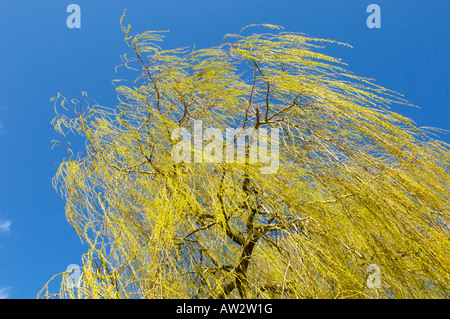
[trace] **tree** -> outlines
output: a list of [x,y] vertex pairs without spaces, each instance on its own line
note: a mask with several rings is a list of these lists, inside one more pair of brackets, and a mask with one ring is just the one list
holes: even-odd
[[[59,167],[53,183],[66,199],[66,218],[90,249],[83,257],[81,288],[74,289],[63,282],[59,296],[89,298],[406,298],[449,297],[450,276],[449,229],[450,214],[449,145],[431,137],[431,131],[416,127],[410,119],[390,111],[389,106],[395,103],[409,104],[401,95],[374,84],[371,80],[351,74],[340,60],[318,52],[322,44],[336,42],[278,30],[278,26],[264,25],[275,32],[245,36],[241,33],[227,35],[222,45],[206,49],[182,49],[164,50],[155,44],[163,39],[163,32],[147,31],[133,36],[121,17],[121,26],[133,57],[123,56],[124,66],[139,73],[133,81],[117,81],[118,106],[89,105],[87,96],[70,102],[60,94],[54,99],[57,114],[52,124],[59,133],[66,135],[68,130],[81,135],[86,141],[85,154],[66,158]],[[261,164],[248,161],[249,145],[246,149],[247,160],[235,163],[218,162],[198,163],[174,162],[172,151],[178,140],[173,138],[173,131],[184,128],[192,132],[195,120],[224,132],[228,128],[279,129],[279,167],[275,174],[261,174]],[[60,105],[75,112],[70,116],[57,110]],[[368,284],[374,274],[378,276],[380,286]],[[43,289],[41,296],[54,296]],[[370,273],[376,267],[381,273]]]

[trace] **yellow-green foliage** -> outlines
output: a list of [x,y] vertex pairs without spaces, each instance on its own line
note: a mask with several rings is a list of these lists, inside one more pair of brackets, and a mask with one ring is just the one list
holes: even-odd
[[[388,110],[391,103],[408,104],[400,95],[374,84],[370,80],[352,75],[339,60],[317,52],[322,44],[335,42],[289,32],[226,36],[224,44],[214,48],[164,50],[155,44],[163,39],[163,32],[150,31],[133,36],[120,20],[126,41],[134,57],[123,56],[125,67],[139,71],[135,81],[116,81],[119,101],[116,107],[86,106],[71,117],[59,112],[53,122],[57,131],[65,135],[67,129],[86,137],[85,155],[64,160],[55,176],[55,185],[66,198],[66,218],[91,249],[83,258],[82,287],[75,289],[62,285],[60,297],[95,298],[444,298],[449,298],[450,152],[447,144],[432,138],[408,119]],[[256,164],[175,164],[171,158],[171,132],[178,127],[191,128],[195,119],[202,119],[204,127],[214,126],[224,131],[226,127],[280,128],[280,167],[276,174],[262,175]],[[366,283],[370,263],[381,268],[381,288],[368,288]],[[55,107],[72,105],[62,95],[54,99]],[[41,296],[53,296],[44,290]],[[82,101],[71,101],[76,107]],[[265,25],[273,30],[280,27]]]

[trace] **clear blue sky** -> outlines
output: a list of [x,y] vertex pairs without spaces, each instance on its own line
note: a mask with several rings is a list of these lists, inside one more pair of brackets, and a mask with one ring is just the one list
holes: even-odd
[[[65,219],[64,202],[52,187],[51,180],[64,154],[61,149],[51,150],[51,140],[58,138],[50,123],[55,113],[50,98],[60,92],[68,98],[76,98],[83,89],[100,104],[112,106],[116,104],[116,96],[110,80],[122,77],[113,70],[126,48],[118,23],[123,10],[127,9],[126,23],[130,23],[134,32],[148,30],[171,30],[163,46],[170,48],[186,46],[206,47],[220,44],[225,33],[237,33],[245,25],[256,23],[269,23],[284,26],[286,31],[303,32],[315,37],[328,38],[351,44],[353,49],[341,46],[332,46],[326,52],[342,59],[355,74],[375,78],[376,83],[404,94],[409,101],[422,109],[399,107],[394,110],[415,120],[419,126],[433,126],[450,130],[449,93],[449,1],[364,0],[271,0],[229,0],[225,1],[197,0],[182,1],[122,0],[96,1],[0,0],[0,273],[0,298],[33,298],[52,275],[65,270],[69,264],[81,264],[81,255],[87,250]],[[81,29],[69,29],[66,25],[66,8],[71,2],[81,6]],[[381,29],[369,29],[366,25],[366,8],[373,2],[381,7]],[[450,143],[450,133],[440,138]]]

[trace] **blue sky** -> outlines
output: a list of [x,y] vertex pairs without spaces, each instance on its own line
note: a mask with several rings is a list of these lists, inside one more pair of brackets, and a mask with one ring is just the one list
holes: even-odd
[[[126,48],[119,24],[119,19],[124,9],[127,9],[126,23],[131,23],[134,33],[146,30],[171,30],[162,46],[168,48],[191,46],[195,43],[197,48],[218,45],[226,33],[237,33],[243,26],[255,23],[269,23],[283,26],[286,31],[303,32],[315,37],[332,39],[350,44],[354,47],[333,46],[326,49],[326,53],[341,58],[355,74],[376,79],[376,83],[403,94],[407,100],[422,108],[396,107],[392,110],[414,119],[419,126],[432,126],[450,130],[449,93],[449,1],[361,0],[291,0],[287,1],[245,0],[211,1],[204,0],[170,1],[135,0],[83,1],[16,0],[0,1],[0,298],[35,298],[38,292],[51,276],[65,270],[69,264],[81,264],[81,255],[87,250],[65,219],[63,200],[52,187],[51,181],[64,154],[60,148],[51,149],[51,141],[59,137],[49,123],[55,114],[50,98],[60,92],[68,98],[77,98],[82,90],[102,105],[114,106],[117,98],[110,80],[123,77],[123,73],[114,70]],[[367,6],[373,2],[381,7],[381,29],[370,29],[366,26]],[[66,8],[71,2],[81,6],[81,29],[68,29]],[[442,140],[450,143],[450,134],[440,136]]]

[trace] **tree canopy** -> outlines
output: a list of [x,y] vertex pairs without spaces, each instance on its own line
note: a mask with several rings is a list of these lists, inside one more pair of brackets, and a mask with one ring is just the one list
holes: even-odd
[[[64,195],[66,218],[90,249],[83,257],[81,287],[69,287],[63,276],[60,297],[79,298],[436,298],[449,297],[450,277],[450,213],[450,146],[434,137],[431,130],[417,127],[413,121],[392,111],[390,106],[396,103],[411,105],[400,94],[379,86],[372,80],[352,74],[339,59],[320,53],[322,46],[345,44],[282,30],[279,26],[263,25],[269,32],[246,35],[254,25],[245,28],[238,34],[227,34],[222,45],[205,49],[186,48],[163,49],[158,44],[166,33],[152,30],[133,35],[129,25],[125,26],[122,17],[121,26],[129,52],[122,56],[125,68],[135,70],[136,78],[114,81],[118,98],[117,105],[110,107],[87,103],[87,93],[82,99],[69,101],[61,94],[54,98],[56,116],[53,121],[56,131],[65,136],[70,132],[81,135],[86,142],[84,153],[75,155],[69,152],[56,173],[53,185]],[[203,128],[213,127],[225,132],[226,128],[279,129],[279,168],[272,174],[261,174],[262,163],[239,162],[175,163],[171,152],[177,142],[172,133],[181,127],[193,131],[194,120],[203,122]],[[380,268],[380,285],[374,288],[367,285],[370,264]],[[55,297],[44,288],[40,297]]]

